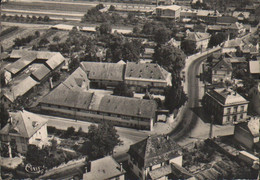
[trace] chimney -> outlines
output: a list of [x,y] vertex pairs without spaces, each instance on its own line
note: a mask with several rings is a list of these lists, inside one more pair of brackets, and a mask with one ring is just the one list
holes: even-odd
[[120,163],[120,172],[124,171],[123,170],[122,163]]
[[85,168],[86,170],[86,172],[90,172],[91,170],[91,161],[88,161]]

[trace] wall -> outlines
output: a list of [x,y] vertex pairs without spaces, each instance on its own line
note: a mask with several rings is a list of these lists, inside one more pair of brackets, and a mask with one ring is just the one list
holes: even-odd
[[29,144],[34,144],[36,141],[36,144],[39,144],[40,149],[42,146],[42,144],[46,143],[48,134],[47,133],[47,123],[41,127],[29,140]]
[[253,148],[254,142],[253,140],[254,138],[248,129],[246,129],[240,125],[236,125],[235,127],[234,136],[235,139],[247,148],[251,149]]
[[20,153],[26,153],[27,149],[28,139],[14,135],[10,134],[11,135],[3,135],[1,136],[1,140],[4,142],[11,142],[12,138],[15,142],[17,147],[17,151]]
[[83,110],[78,111],[79,109],[76,110],[67,108],[68,107],[60,107],[52,105],[49,106],[44,104],[41,104],[41,109],[53,112],[57,115],[63,114],[65,116],[78,119],[85,120],[85,121],[98,122],[103,119],[111,122],[116,125],[127,127],[144,129],[151,130],[152,130],[154,122],[154,119],[142,118],[126,116],[118,115],[110,113],[105,113],[93,111]]

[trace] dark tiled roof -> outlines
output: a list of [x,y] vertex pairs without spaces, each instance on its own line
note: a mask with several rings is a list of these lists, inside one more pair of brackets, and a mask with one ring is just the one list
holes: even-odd
[[220,17],[217,17],[217,23],[230,23],[231,24],[237,22],[237,18],[230,16],[224,16]]
[[104,96],[101,100],[99,107],[99,111],[105,112],[118,114],[132,116],[147,118],[152,118],[155,116],[155,112],[157,107],[156,102],[153,100],[146,100],[142,99],[132,98],[117,96],[112,96],[108,95],[110,96]]
[[24,56],[18,60],[11,64],[6,67],[5,68],[5,69],[13,74],[16,74],[24,68],[31,64],[35,59],[37,57],[31,56],[27,55],[29,56]]
[[111,63],[95,62],[82,62],[81,65],[84,71],[88,74],[88,77],[91,81],[91,79],[102,80],[108,80],[119,81],[123,81],[124,64]]
[[63,56],[59,53],[54,54],[51,58],[49,58],[46,62],[46,64],[53,70],[63,63],[65,60]]
[[141,63],[127,62],[126,66],[125,77],[126,78],[132,78],[145,79],[162,80],[166,80],[167,77],[169,73],[164,69],[157,64],[151,63]]
[[50,73],[50,70],[43,64],[41,64],[39,68],[32,73],[33,76],[37,78],[38,81],[40,81]]
[[40,103],[44,103],[48,104],[64,106],[68,107],[84,109],[88,109],[92,99],[93,93],[86,92],[74,91],[68,89],[62,85],[62,84],[52,91],[41,100]]
[[135,160],[137,160],[140,165],[145,168],[151,166],[164,162],[173,158],[179,156],[179,152],[177,152],[181,150],[181,148],[170,136],[167,140],[166,136],[162,135],[156,135],[154,136],[150,136],[147,138],[135,144],[130,146],[130,148],[128,152]]
[[220,60],[212,69],[213,70],[219,70],[232,71],[232,65],[230,61],[228,60],[230,59],[222,59],[224,60]]
[[87,85],[89,84],[89,80],[86,73],[83,71],[81,67],[77,68],[64,82],[62,82],[63,85],[72,90],[79,90],[83,88],[85,88],[86,91],[87,89]]

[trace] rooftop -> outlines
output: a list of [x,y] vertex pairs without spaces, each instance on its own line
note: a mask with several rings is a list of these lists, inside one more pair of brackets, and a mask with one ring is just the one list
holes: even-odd
[[142,167],[149,167],[171,159],[175,157],[180,156],[179,152],[182,148],[170,137],[168,137],[164,135],[153,135],[155,136],[150,136],[145,139],[130,146],[130,148],[128,152],[129,153],[131,157],[135,158]]
[[186,39],[193,41],[197,41],[195,42],[203,40],[208,39],[210,38],[210,34],[209,33],[195,32],[189,32],[187,35]]
[[161,81],[165,81],[170,74],[164,69],[157,64],[151,63],[141,63],[127,62],[126,65],[125,75],[125,79],[147,79]]
[[110,156],[106,156],[106,157],[100,159],[94,160],[96,161],[91,161],[91,168],[90,172],[83,174],[83,179],[86,180],[99,180],[108,179],[119,176],[125,173],[126,172],[123,168],[121,171],[121,168],[119,164]]
[[221,60],[219,60],[212,69],[213,70],[219,70],[232,71],[232,65],[230,60],[226,58],[225,58]]
[[15,112],[10,112],[11,119],[11,123],[8,123],[4,128],[0,130],[0,134],[6,134],[4,135],[13,134],[20,136],[21,137],[29,138],[35,134],[41,127],[47,123],[47,120],[37,115],[24,110],[23,111]]
[[171,10],[175,11],[181,9],[181,6],[175,5],[172,5],[168,6],[162,6],[156,7],[156,9],[167,10]]
[[249,65],[250,73],[255,74],[259,74],[260,72],[260,60],[256,60],[258,61],[249,61]]
[[118,81],[123,81],[124,64],[111,63],[97,62],[81,62],[81,66],[83,70],[87,73],[89,79],[109,80]]
[[19,96],[22,96],[35,86],[35,85],[39,83],[33,79],[29,76],[24,79],[20,81],[16,84],[14,84],[8,89],[4,89],[3,92],[4,90],[3,94],[12,102]]
[[230,90],[231,89],[219,88],[219,89],[215,89],[208,92],[208,94],[212,97],[217,101],[223,105],[241,104],[246,104],[249,102],[240,95],[234,91]]

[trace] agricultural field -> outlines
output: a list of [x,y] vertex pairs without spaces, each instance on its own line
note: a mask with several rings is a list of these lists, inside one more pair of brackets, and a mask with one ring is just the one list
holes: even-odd
[[19,28],[18,31],[17,31],[11,35],[7,37],[1,38],[0,37],[1,44],[5,50],[9,49],[10,48],[14,45],[14,40],[17,38],[22,38],[26,37],[30,35],[34,35],[35,31],[37,31],[37,30],[41,33],[45,31],[46,30],[36,29],[29,29]]
[[94,6],[91,5],[85,4],[76,4],[78,3],[70,4],[51,3],[45,2],[7,2],[9,3],[2,4],[2,9],[11,9],[22,10],[35,11],[39,10],[54,11],[79,12],[88,12],[86,11]]

